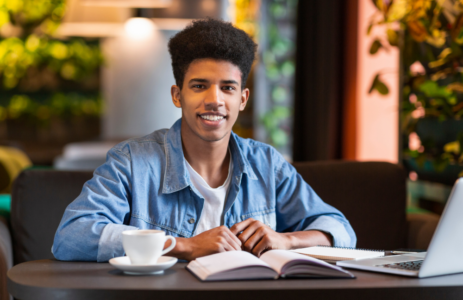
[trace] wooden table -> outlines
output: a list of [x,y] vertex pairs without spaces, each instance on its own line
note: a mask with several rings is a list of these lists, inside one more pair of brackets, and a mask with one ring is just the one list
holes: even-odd
[[64,262],[53,260],[39,260],[20,264],[8,270],[8,290],[15,298],[24,300],[33,299],[90,299],[167,299],[171,300],[178,299],[225,300],[230,299],[239,300],[280,299],[285,300],[304,299],[308,300],[323,299],[409,299],[463,299],[463,274],[458,274],[422,279],[359,271],[351,271],[358,277],[354,279],[302,279],[214,282],[201,282],[185,269],[186,263],[178,263],[162,275],[142,276],[128,276],[106,263]]

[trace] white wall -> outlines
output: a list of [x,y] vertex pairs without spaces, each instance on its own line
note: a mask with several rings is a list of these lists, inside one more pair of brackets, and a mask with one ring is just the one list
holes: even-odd
[[168,41],[177,31],[154,30],[149,36],[139,39],[135,39],[127,34],[114,38],[108,38],[103,41],[103,49],[107,62],[102,74],[102,82],[103,96],[105,100],[105,113],[103,118],[102,135],[103,139],[122,138],[145,135],[162,128],[169,128],[181,115],[181,110],[173,105],[170,94],[170,88],[175,82],[172,71],[170,56],[167,49]]

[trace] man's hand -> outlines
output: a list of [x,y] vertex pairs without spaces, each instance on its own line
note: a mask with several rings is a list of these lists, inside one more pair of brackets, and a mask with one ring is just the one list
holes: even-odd
[[238,236],[238,239],[243,243],[242,249],[255,255],[258,257],[266,251],[273,249],[291,249],[291,242],[289,236],[281,233],[277,233],[268,226],[257,220],[250,218],[247,220],[237,223],[230,228],[232,233]]
[[241,250],[241,242],[226,226],[221,226],[212,229],[190,238],[176,238],[177,244],[175,248],[170,253],[174,256],[181,259],[191,260],[208,255],[228,251]]
[[233,234],[237,235],[242,244],[242,249],[251,253],[259,257],[261,255],[267,250],[278,249],[286,250],[321,245],[332,246],[332,238],[329,234],[319,231],[314,230],[308,231],[302,231],[287,233],[280,233],[276,232],[266,225],[259,221],[258,221],[251,218],[233,225],[230,229]]

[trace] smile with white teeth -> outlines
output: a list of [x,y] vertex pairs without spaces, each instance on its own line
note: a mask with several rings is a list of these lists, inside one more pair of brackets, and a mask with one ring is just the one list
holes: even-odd
[[222,116],[212,115],[201,115],[200,117],[206,120],[215,121],[221,120],[225,117]]

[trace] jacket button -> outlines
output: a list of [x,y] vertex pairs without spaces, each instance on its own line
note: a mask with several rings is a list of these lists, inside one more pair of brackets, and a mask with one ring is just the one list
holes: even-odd
[[195,221],[195,219],[193,218],[191,218],[187,221],[191,224],[193,224]]

